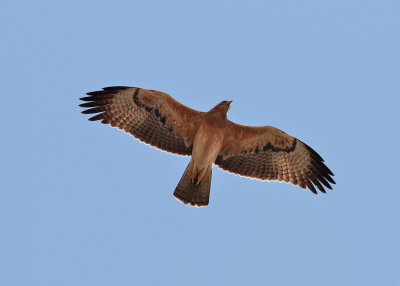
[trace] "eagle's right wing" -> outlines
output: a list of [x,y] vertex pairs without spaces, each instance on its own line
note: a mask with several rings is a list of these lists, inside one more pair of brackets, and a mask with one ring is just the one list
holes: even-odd
[[96,91],[87,93],[89,96],[80,99],[87,102],[80,105],[81,107],[90,108],[81,112],[85,114],[100,113],[89,119],[91,121],[100,120],[104,124],[108,124],[129,133],[141,141],[159,149],[179,155],[191,155],[194,136],[196,132],[196,125],[203,113],[195,110],[194,110],[178,102],[167,94],[162,92],[132,87],[107,87],[100,91]]

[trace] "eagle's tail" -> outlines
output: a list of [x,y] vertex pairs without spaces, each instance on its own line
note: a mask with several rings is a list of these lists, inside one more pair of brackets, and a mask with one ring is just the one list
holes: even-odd
[[209,198],[211,181],[212,173],[212,165],[206,170],[204,176],[197,183],[197,177],[193,183],[191,177],[193,173],[193,161],[191,160],[184,173],[174,192],[174,196],[180,201],[185,204],[189,204],[192,206],[201,207],[209,205]]

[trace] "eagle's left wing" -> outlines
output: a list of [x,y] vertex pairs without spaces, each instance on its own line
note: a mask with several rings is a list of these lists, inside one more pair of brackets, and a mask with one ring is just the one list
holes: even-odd
[[221,151],[216,160],[215,164],[224,170],[240,175],[257,179],[273,181],[282,181],[298,185],[302,188],[308,187],[312,192],[316,194],[315,185],[321,192],[325,193],[324,186],[332,190],[330,183],[335,184],[332,178],[333,174],[325,164],[321,156],[315,152],[312,148],[295,138],[272,126],[256,127],[244,126],[228,121],[227,131]]

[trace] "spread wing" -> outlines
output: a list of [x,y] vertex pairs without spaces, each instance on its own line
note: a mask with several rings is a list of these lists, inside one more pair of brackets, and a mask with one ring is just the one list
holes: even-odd
[[324,187],[332,189],[330,184],[336,184],[332,178],[333,174],[325,164],[321,156],[314,151],[313,149],[297,139],[272,126],[258,127],[252,127],[240,125],[228,121],[228,131],[226,136],[220,153],[216,160],[215,164],[224,170],[240,175],[262,180],[281,181],[298,185],[302,188],[308,187],[313,193],[317,193],[314,184],[321,192],[325,193]]
[[96,91],[87,93],[88,96],[80,99],[87,102],[80,105],[82,107],[88,108],[81,113],[87,114],[100,113],[89,119],[91,121],[101,120],[102,124],[108,124],[129,133],[141,141],[155,147],[165,151],[181,155],[191,155],[192,151],[192,144],[196,128],[197,119],[201,116],[201,112],[189,108],[178,102],[167,94],[162,92],[132,87],[107,87],[100,91]]

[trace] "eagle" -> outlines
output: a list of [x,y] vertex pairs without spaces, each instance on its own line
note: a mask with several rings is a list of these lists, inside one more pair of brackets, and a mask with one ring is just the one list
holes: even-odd
[[190,108],[180,103],[164,92],[135,87],[119,86],[106,87],[101,90],[87,93],[87,97],[80,98],[84,103],[80,107],[87,108],[81,113],[88,114],[96,114],[88,120],[93,121],[99,120],[104,124],[108,124],[124,131],[142,142],[166,152],[192,157],[174,192],[174,196],[183,203],[198,207],[208,206],[209,202],[212,168],[214,164],[223,170],[242,176],[261,180],[286,182],[308,189],[317,195],[317,188],[321,193],[326,193],[325,188],[332,189],[331,184],[335,184],[332,171],[325,165],[322,157],[308,145],[301,141],[272,126],[252,127],[237,124],[227,119],[227,114],[233,101],[223,101],[207,112],[201,112]]

